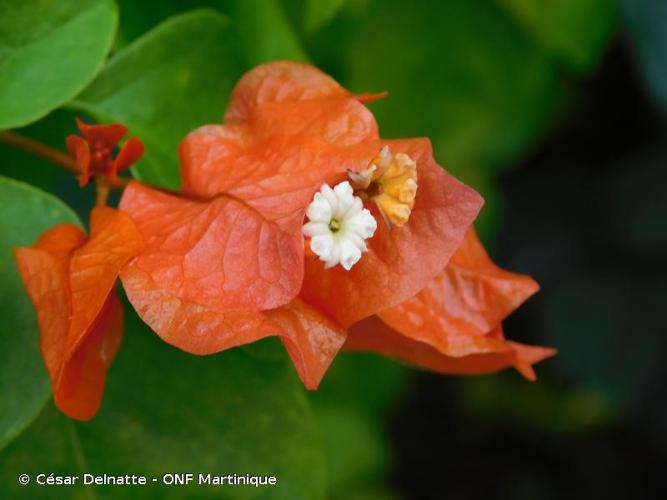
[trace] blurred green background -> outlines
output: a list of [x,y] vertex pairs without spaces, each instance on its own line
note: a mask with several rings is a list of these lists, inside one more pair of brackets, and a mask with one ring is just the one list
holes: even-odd
[[[462,499],[661,498],[665,491],[662,475],[667,458],[667,363],[667,328],[660,322],[667,295],[667,2],[659,0],[270,0],[116,1],[98,1],[0,0],[0,129],[11,128],[60,148],[75,115],[127,124],[146,143],[148,152],[135,171],[142,179],[172,187],[178,184],[176,145],[184,133],[201,124],[220,121],[232,86],[243,72],[270,59],[294,59],[312,62],[355,92],[389,91],[389,97],[371,104],[384,137],[430,136],[440,164],[485,195],[486,205],[476,226],[500,265],[536,277],[543,290],[505,323],[509,339],[558,347],[559,355],[537,367],[539,381],[533,385],[513,373],[468,378],[431,375],[371,355],[341,354],[315,394],[302,390],[286,357],[274,339],[204,359],[182,354],[161,342],[131,314],[119,357],[111,369],[102,412],[90,424],[73,423],[55,412],[37,349],[34,317],[7,257],[11,245],[30,243],[49,224],[21,204],[41,203],[60,217],[73,217],[62,204],[16,179],[59,197],[85,222],[94,194],[44,162],[0,143],[0,174],[14,180],[2,181],[0,317],[7,318],[0,335],[0,498],[172,497],[385,499]],[[98,473],[231,472],[277,473],[281,487],[272,490],[61,488],[20,487],[15,478],[21,472],[80,473],[87,470]],[[16,224],[17,213],[26,214],[25,224]]]

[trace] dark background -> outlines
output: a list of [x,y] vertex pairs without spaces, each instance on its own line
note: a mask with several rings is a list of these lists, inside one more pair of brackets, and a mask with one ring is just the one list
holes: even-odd
[[397,452],[391,480],[409,498],[487,499],[578,498],[661,498],[665,493],[664,468],[667,463],[666,404],[665,398],[667,330],[661,319],[667,302],[667,219],[667,146],[664,120],[645,92],[627,38],[619,37],[604,57],[598,72],[581,86],[573,111],[547,134],[535,150],[499,179],[506,209],[494,246],[497,260],[510,269],[521,269],[537,278],[543,290],[505,323],[513,338],[558,346],[562,353],[539,368],[539,389],[526,388],[513,373],[465,382],[423,373],[416,377],[402,407],[391,416],[390,433]]

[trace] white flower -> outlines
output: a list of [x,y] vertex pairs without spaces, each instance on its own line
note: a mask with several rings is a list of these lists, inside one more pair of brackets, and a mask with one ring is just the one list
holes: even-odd
[[363,203],[361,199],[353,194],[353,189],[348,181],[344,181],[332,188],[324,183],[309,206],[306,213],[309,220],[303,227],[303,234],[311,238],[310,247],[315,254],[324,262],[327,269],[339,263],[348,271],[360,260],[362,252],[367,250],[365,240],[372,237],[377,227],[377,222],[368,209],[363,208]]

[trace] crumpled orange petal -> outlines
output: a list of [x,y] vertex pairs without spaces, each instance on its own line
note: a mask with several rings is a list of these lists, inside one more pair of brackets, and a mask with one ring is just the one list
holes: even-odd
[[[328,76],[311,66],[298,63],[277,62],[260,66],[246,74],[236,86],[223,125],[208,125],[193,131],[181,142],[180,153],[183,190],[189,194],[206,197],[236,189],[239,196],[245,199],[253,197],[249,189],[265,194],[282,194],[285,200],[311,183],[333,182],[349,169],[359,170],[367,166],[367,162],[379,151],[357,151],[355,159],[340,148],[379,139],[377,124],[371,112],[353,95]],[[339,146],[338,150],[327,146]]]
[[175,290],[157,285],[149,273],[134,265],[128,265],[121,272],[121,278],[128,298],[139,315],[163,340],[187,352],[202,355],[210,354],[277,334],[275,327],[262,312],[242,309],[231,309],[219,310],[194,302],[185,300],[178,297]]
[[530,346],[505,341],[502,332],[501,321],[538,290],[538,284],[530,277],[506,271],[493,264],[472,227],[447,266],[433,281],[413,298],[378,313],[379,322],[376,318],[358,323],[353,328],[344,348],[352,350],[373,350],[445,373],[485,373],[513,366],[527,378],[534,380],[533,364],[556,353],[553,349]]
[[[378,316],[389,328],[384,328],[375,321],[355,325],[355,335],[350,335],[346,348],[380,350],[387,355],[396,356],[441,372],[462,373],[481,373],[513,366],[529,379],[535,379],[531,364],[556,353],[553,349],[523,345],[504,341],[500,322],[539,289],[538,285],[530,277],[509,272],[498,267],[489,258],[473,229],[469,229],[462,245],[456,252],[445,269],[430,284],[411,299],[380,312]],[[366,334],[365,329],[373,330]]]
[[540,288],[531,277],[509,272],[498,267],[489,258],[473,229],[471,229],[445,269],[426,287],[413,298],[379,313],[380,318],[394,329],[417,340],[436,344],[442,352],[454,356],[464,356],[479,349],[474,342],[493,330],[506,317]]
[[317,388],[326,370],[345,341],[345,332],[301,300],[296,299],[284,306],[263,312],[239,309],[221,311],[196,303],[182,300],[168,289],[157,286],[148,273],[135,266],[128,266],[121,271],[121,277],[128,297],[140,316],[163,340],[187,352],[202,355],[211,354],[240,345],[253,342],[269,336],[279,336],[286,347],[301,379],[308,390]]
[[59,225],[46,232],[33,247],[15,249],[14,253],[23,282],[37,311],[40,334],[40,345],[52,383],[56,405],[65,413],[76,419],[86,420],[94,416],[100,404],[107,370],[118,349],[122,333],[122,307],[113,291],[114,284],[119,271],[143,246],[142,239],[132,221],[127,215],[107,207],[97,207],[91,213],[91,233],[89,238],[77,227],[70,224]]
[[[553,349],[537,346],[531,346],[510,342],[497,341],[491,337],[487,338],[485,350],[460,357],[447,356],[428,343],[420,342],[398,333],[375,316],[358,322],[349,329],[344,349],[348,351],[372,351],[444,374],[483,374],[495,372],[511,366],[515,368],[525,377],[530,380],[536,380],[532,365],[552,356],[557,352]],[[500,335],[500,329],[493,334]]]
[[241,78],[233,91],[230,104],[225,115],[225,121],[230,123],[243,122],[249,121],[252,113],[259,105],[266,103],[274,103],[296,101],[309,101],[325,99],[340,96],[350,96],[349,92],[341,87],[334,79],[312,66],[306,64],[284,61],[279,61],[258,66]]
[[285,306],[271,311],[267,311],[267,315],[282,332],[280,337],[288,352],[302,381],[307,389],[313,390],[317,388],[326,371],[343,345],[347,336],[347,332],[325,317],[317,310],[302,300],[297,298]]
[[[302,279],[302,265],[303,245],[300,235],[284,231],[278,223],[262,217],[260,213],[234,197],[221,195],[211,200],[202,201],[166,194],[133,181],[126,189],[119,207],[131,215],[146,242],[145,250],[129,264],[128,268],[135,268],[147,274],[156,287],[169,291],[183,301],[195,303],[217,311],[237,309],[258,310],[274,308],[289,302],[298,293]],[[125,284],[129,299],[134,303],[136,295],[131,287]]]

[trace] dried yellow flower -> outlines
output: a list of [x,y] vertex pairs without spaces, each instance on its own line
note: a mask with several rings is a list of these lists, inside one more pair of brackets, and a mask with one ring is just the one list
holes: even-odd
[[375,202],[389,228],[396,226],[403,226],[408,220],[414,205],[417,189],[417,175],[416,162],[406,154],[402,153],[392,154],[386,145],[376,157],[371,160],[368,167],[360,172],[347,171],[355,190],[355,194],[363,199]]

